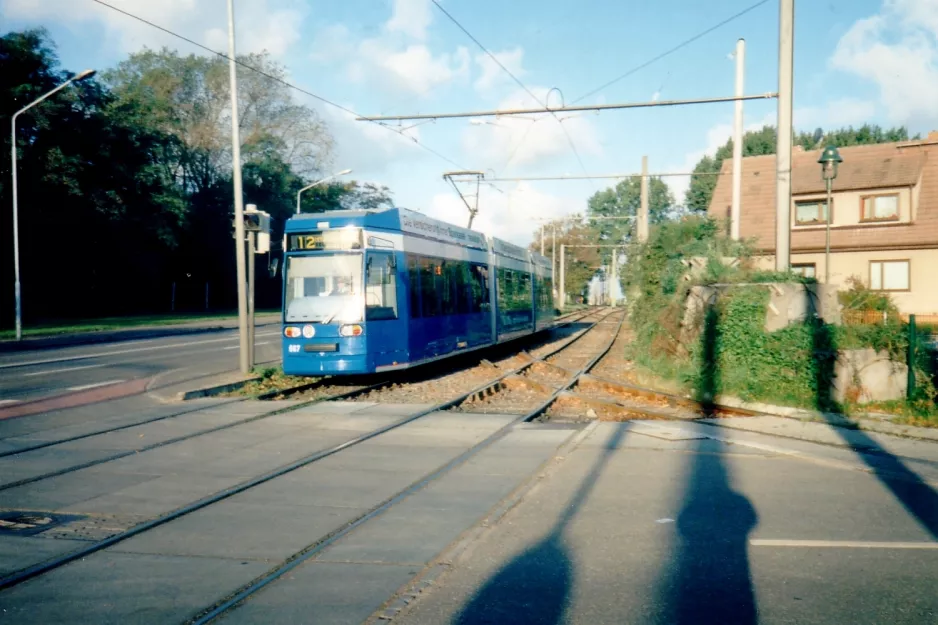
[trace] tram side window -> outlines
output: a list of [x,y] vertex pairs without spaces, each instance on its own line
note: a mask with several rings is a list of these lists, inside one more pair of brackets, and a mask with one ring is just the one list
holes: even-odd
[[410,317],[419,318],[421,315],[420,288],[420,278],[419,259],[414,256],[408,255],[407,260],[408,267],[410,312]]
[[420,281],[421,291],[422,317],[431,317],[439,315],[439,295],[437,292],[437,280],[438,276],[437,272],[441,270],[439,262],[433,259],[423,258],[420,261]]
[[442,315],[452,315],[456,313],[457,303],[457,286],[456,271],[458,268],[457,263],[450,261],[442,261],[440,274],[442,282],[438,291],[442,301]]
[[488,267],[484,265],[474,264],[471,267],[471,281],[470,285],[472,297],[470,312],[477,313],[485,311],[489,302],[489,288]]
[[530,308],[533,304],[533,299],[531,279],[531,275],[527,273],[520,273],[519,277],[517,294],[518,298],[518,304],[519,308]]
[[394,264],[393,255],[385,253],[370,254],[367,263],[366,299],[366,320],[389,320],[398,318],[396,270]]

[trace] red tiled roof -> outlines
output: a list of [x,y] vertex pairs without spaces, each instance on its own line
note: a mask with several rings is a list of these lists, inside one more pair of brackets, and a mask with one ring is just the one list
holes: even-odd
[[[843,159],[833,186],[834,192],[891,187],[909,187],[922,181],[915,223],[835,229],[831,234],[832,249],[848,249],[868,247],[918,247],[928,245],[938,246],[938,145],[930,141],[844,147],[839,150]],[[775,247],[776,157],[771,155],[742,158],[741,238],[755,238],[758,249],[773,253]],[[826,191],[818,159],[821,151],[793,151],[792,196]],[[727,218],[732,196],[732,159],[725,159],[708,213],[717,218]],[[792,234],[792,251],[822,250],[825,234],[823,230],[795,230]]]

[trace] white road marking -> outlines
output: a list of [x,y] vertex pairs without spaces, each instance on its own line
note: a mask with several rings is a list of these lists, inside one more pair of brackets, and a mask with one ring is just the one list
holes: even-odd
[[111,366],[113,366],[113,363],[103,363],[105,364],[88,365],[56,369],[23,374],[23,377],[29,377],[47,375],[66,372]]
[[[239,349],[241,345],[234,345],[236,346],[231,346],[223,348],[221,349],[226,350],[230,350]],[[263,342],[257,342],[256,341],[255,346],[267,345],[271,343],[271,341],[265,341]]]
[[74,391],[86,390],[90,389],[104,386],[119,383],[125,381],[122,379],[115,380],[111,380],[79,386],[69,387],[65,390]]
[[938,549],[938,542],[934,541],[911,542],[891,541],[841,541],[819,540],[796,540],[774,539],[752,539],[748,542],[753,546],[811,548],[852,548],[875,549],[920,549],[931,550]]
[[4,400],[0,400],[0,406],[13,404],[22,402],[20,401],[22,400],[11,399],[8,399]]
[[[0,369],[5,369],[18,367],[22,367],[90,359],[100,357],[133,353],[170,349],[176,348],[237,340],[237,336],[200,341],[194,341],[157,346],[117,350],[86,355],[82,355],[50,359],[4,364],[0,365]],[[256,334],[256,336],[265,336],[280,335],[279,331],[271,333]]]

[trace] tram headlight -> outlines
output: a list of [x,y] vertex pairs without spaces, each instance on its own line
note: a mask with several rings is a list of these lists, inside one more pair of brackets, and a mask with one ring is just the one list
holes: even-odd
[[301,335],[301,330],[297,327],[289,326],[284,329],[284,336],[288,338],[299,338]]
[[363,330],[362,326],[357,324],[351,325],[344,325],[340,327],[339,332],[340,336],[347,337],[359,336],[363,334]]

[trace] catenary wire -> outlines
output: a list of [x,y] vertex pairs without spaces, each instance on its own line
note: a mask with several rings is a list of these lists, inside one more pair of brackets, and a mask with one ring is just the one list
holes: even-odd
[[760,0],[726,19],[687,39],[673,47],[649,60],[638,65],[619,76],[581,96],[572,102],[573,105],[597,93],[631,75],[668,56],[727,24],[737,19],[763,5],[771,0]]

